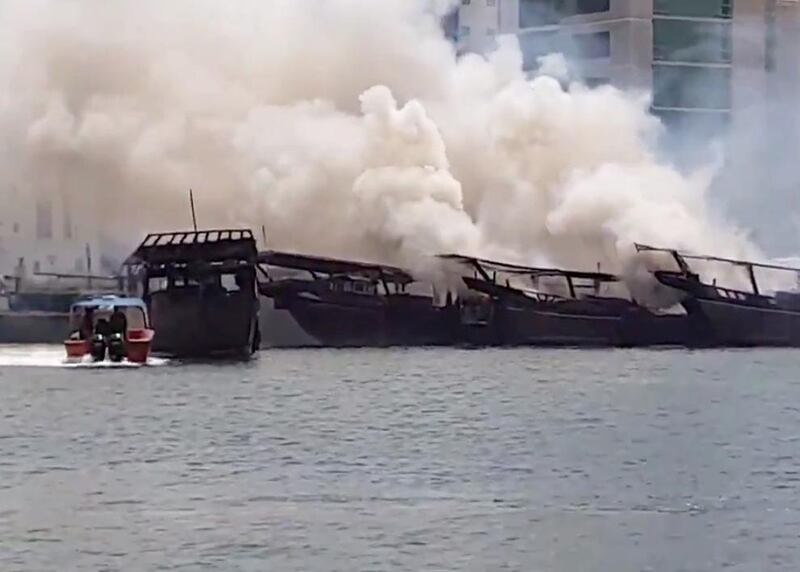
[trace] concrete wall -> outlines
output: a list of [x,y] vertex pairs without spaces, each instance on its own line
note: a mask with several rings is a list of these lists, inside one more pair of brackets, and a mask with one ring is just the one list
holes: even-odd
[[[42,272],[74,273],[87,271],[86,248],[88,243],[93,259],[93,273],[99,273],[100,252],[94,212],[90,205],[85,204],[85,197],[69,197],[62,194],[56,183],[38,188],[33,188],[22,183],[0,182],[0,203],[4,206],[0,210],[0,276],[13,274],[20,258],[24,258],[27,270],[32,273],[37,265]],[[41,205],[48,205],[51,220],[49,236],[42,236],[37,219],[37,208]]]
[[495,0],[493,7],[486,0],[471,0],[469,5],[461,5],[459,13],[459,23],[462,30],[468,29],[469,33],[459,35],[459,49],[466,51],[482,52],[491,47],[497,35],[502,33],[501,9],[502,7],[501,0]]

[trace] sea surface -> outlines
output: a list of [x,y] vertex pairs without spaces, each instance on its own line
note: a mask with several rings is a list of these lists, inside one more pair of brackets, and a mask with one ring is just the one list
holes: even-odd
[[266,351],[250,363],[202,364],[161,363],[147,368],[63,367],[60,348],[0,347],[0,569],[4,571],[198,570],[251,571],[556,571],[561,572],[800,571],[800,351],[705,351],[452,350],[448,349]]

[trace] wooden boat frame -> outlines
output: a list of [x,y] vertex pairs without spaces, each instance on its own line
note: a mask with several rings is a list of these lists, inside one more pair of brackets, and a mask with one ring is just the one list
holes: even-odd
[[[142,297],[148,305],[153,323],[164,320],[167,327],[156,324],[159,334],[156,352],[175,357],[210,357],[236,355],[248,357],[256,351],[260,343],[256,270],[258,252],[252,231],[248,229],[213,229],[209,230],[180,231],[148,234],[136,250],[128,257],[123,266],[131,282],[140,285]],[[236,299],[230,296],[211,299],[204,282],[221,285],[223,276],[236,276]],[[151,292],[151,279],[166,279],[166,288]],[[162,292],[166,294],[156,309],[153,305],[153,299]],[[189,322],[182,324],[172,323],[176,320],[185,321],[188,317]],[[197,295],[191,294],[189,287],[197,289]],[[221,296],[228,291],[215,290]],[[182,325],[187,332],[179,331]]]

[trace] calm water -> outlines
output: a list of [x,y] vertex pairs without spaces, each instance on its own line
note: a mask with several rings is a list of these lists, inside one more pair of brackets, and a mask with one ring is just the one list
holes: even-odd
[[60,349],[37,350],[32,354],[4,348],[0,354],[0,530],[0,571],[188,570],[317,571],[397,570],[652,571],[800,570],[800,352],[480,351],[436,350],[266,352],[249,365],[167,365],[142,369],[71,369],[33,366],[57,365]]

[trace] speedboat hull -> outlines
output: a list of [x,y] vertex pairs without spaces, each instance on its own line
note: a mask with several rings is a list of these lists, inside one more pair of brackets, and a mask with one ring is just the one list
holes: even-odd
[[[154,338],[154,330],[150,329],[133,329],[128,332],[128,337],[124,343],[124,354],[122,357],[130,363],[139,364],[146,364],[151,352],[152,342]],[[86,358],[86,356],[93,353],[93,342],[89,340],[79,340],[69,339],[64,341],[65,350],[68,361],[80,361]],[[106,354],[104,350],[102,359],[94,361],[103,361]]]

